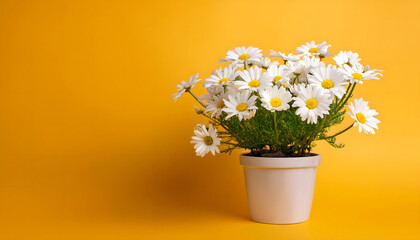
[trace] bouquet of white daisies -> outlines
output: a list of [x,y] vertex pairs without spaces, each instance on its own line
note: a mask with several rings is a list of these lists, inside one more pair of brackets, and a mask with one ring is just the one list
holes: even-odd
[[[322,61],[331,55],[326,42],[317,44],[313,41],[296,48],[296,55],[273,51],[268,55],[263,56],[260,49],[252,47],[238,47],[227,52],[227,56],[219,61],[225,64],[204,81],[203,85],[208,93],[198,97],[191,90],[199,80],[197,74],[191,77],[188,82],[183,81],[178,87],[178,92],[173,95],[175,102],[183,93],[188,93],[195,98],[202,108],[196,107],[196,112],[207,118],[209,123],[197,125],[191,143],[195,143],[196,155],[203,156],[208,153],[230,152],[240,148],[250,150],[250,154],[254,156],[303,156],[309,154],[316,140],[324,140],[333,146],[340,148],[345,145],[336,144],[336,137],[357,125],[360,131],[373,134],[380,121],[374,117],[379,114],[368,106],[368,102],[360,98],[348,103],[353,94],[355,87],[367,80],[378,79],[381,71],[361,65],[359,55],[351,51],[345,52],[341,51],[333,58],[335,64],[327,64]],[[330,134],[329,130],[331,126],[341,123],[344,119],[346,105],[350,110],[349,115],[354,121],[351,125],[336,133]],[[280,60],[274,62],[272,58]],[[220,150],[221,145],[225,146]]]

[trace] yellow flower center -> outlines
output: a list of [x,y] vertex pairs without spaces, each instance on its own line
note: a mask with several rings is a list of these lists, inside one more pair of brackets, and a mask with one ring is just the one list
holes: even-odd
[[355,79],[359,80],[363,78],[363,75],[359,73],[355,72],[356,73],[352,73],[352,77]]
[[213,143],[213,138],[209,136],[205,136],[207,137],[203,137],[205,138],[203,139],[205,144],[208,145],[212,145]]
[[237,58],[240,60],[245,60],[249,58],[251,56],[248,54],[242,54]]
[[310,53],[314,53],[318,52],[318,48],[317,47],[313,47],[308,50]]
[[223,99],[219,101],[217,105],[217,109],[218,107],[219,109],[224,107],[225,106],[224,101]]
[[274,79],[275,82],[280,81],[282,78],[282,76],[275,76]]
[[241,103],[237,105],[236,108],[237,110],[241,112],[245,111],[248,107],[248,105],[244,103]]
[[334,87],[334,84],[331,80],[327,79],[323,81],[321,85],[322,85],[322,87],[326,89],[330,89],[330,88]]
[[229,81],[229,78],[223,78],[219,80],[218,83],[219,84],[225,83]]
[[366,116],[365,118],[364,114],[360,113],[358,113],[357,112],[356,117],[358,121],[359,122],[363,124],[366,122]]
[[284,88],[288,88],[289,87],[289,83],[288,82],[284,82],[283,84],[282,82],[282,85]]
[[251,87],[257,88],[260,84],[261,83],[257,80],[251,80],[248,85]]
[[276,108],[280,106],[281,106],[281,100],[278,98],[273,98],[272,100],[271,98],[270,105],[275,108]]
[[318,104],[316,99],[312,98],[308,99],[306,102],[306,106],[310,109],[314,109],[316,108]]

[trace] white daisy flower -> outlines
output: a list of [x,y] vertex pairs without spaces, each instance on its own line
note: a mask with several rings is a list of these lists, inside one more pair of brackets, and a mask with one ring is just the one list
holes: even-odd
[[220,153],[218,146],[221,142],[221,140],[217,135],[217,129],[213,128],[212,124],[209,124],[208,130],[204,124],[198,124],[195,131],[194,129],[194,133],[196,135],[192,137],[193,140],[189,143],[195,143],[194,148],[196,151],[197,156],[201,156],[202,157],[208,153],[209,152],[211,152],[214,156],[216,152]]
[[331,104],[330,95],[322,90],[321,88],[314,86],[308,85],[306,88],[299,92],[298,96],[293,98],[295,101],[292,106],[298,108],[295,113],[301,117],[302,121],[306,120],[308,124],[317,123],[317,118],[319,117],[323,118],[323,116],[328,114],[330,109],[329,106]]
[[351,67],[346,64],[340,69],[343,73],[345,78],[351,81],[349,82],[352,83],[356,82],[362,84],[364,80],[370,80],[372,79],[379,80],[378,76],[382,76],[382,74],[378,72],[375,72],[379,70],[371,70],[365,71],[365,68],[360,64],[356,64]]
[[321,59],[314,57],[312,57],[304,56],[302,60],[305,66],[303,69],[304,70],[302,74],[300,75],[299,76],[299,81],[307,83],[307,77],[311,70],[314,69],[325,67],[325,63],[319,60]]
[[306,88],[306,84],[302,83],[298,83],[296,84],[290,85],[289,89],[292,94],[296,96],[298,96],[300,92],[301,92]]
[[232,65],[228,65],[230,66],[223,68],[221,67],[214,72],[212,74],[209,78],[207,78],[203,84],[203,86],[207,88],[207,87],[215,85],[227,85],[233,82],[237,76],[239,74],[238,73],[234,71],[238,68]]
[[286,67],[293,73],[294,77],[298,77],[306,72],[305,69],[306,67],[303,61],[299,60],[301,61],[293,61],[295,62],[289,61],[287,62]]
[[291,53],[290,53],[287,55],[283,53],[279,52],[275,52],[274,50],[269,51],[271,52],[270,56],[273,57],[279,57],[283,59],[283,61],[297,61],[301,59],[299,58],[303,55],[294,55]]
[[240,90],[248,89],[252,91],[256,91],[264,89],[267,87],[272,86],[270,79],[266,73],[262,74],[262,69],[255,66],[256,67],[253,67],[248,70],[246,70],[239,72],[239,76],[244,80],[239,80],[235,81],[235,85],[239,87],[237,88]]
[[289,68],[288,69],[285,65],[275,66],[273,65],[268,68],[266,73],[270,78],[272,82],[278,86],[283,86],[286,88],[289,86],[290,76],[292,73]]
[[197,98],[201,101],[205,101],[207,102],[212,100],[214,96],[222,92],[224,92],[224,87],[221,85],[212,85],[206,88],[207,92],[207,94],[202,95]]
[[260,61],[258,60],[262,57],[261,50],[252,46],[247,48],[243,47],[237,47],[233,49],[235,50],[229,50],[227,53],[226,59],[230,61],[234,61],[239,63],[243,63],[244,61],[248,62],[255,61]]
[[260,57],[259,61],[251,61],[251,63],[258,66],[266,69],[270,67],[271,66],[275,65],[275,66],[279,65],[279,62],[275,61],[272,62],[271,59],[265,56],[261,58]]
[[316,68],[320,67],[325,66],[325,63],[323,62],[318,58],[311,56],[313,57],[304,56],[302,60],[306,67],[306,71],[309,72],[312,68]]
[[347,112],[356,122],[355,121],[354,126],[358,125],[359,127],[359,133],[363,130],[366,134],[371,133],[371,134],[375,134],[375,133],[374,129],[378,129],[378,128],[377,124],[381,122],[379,120],[374,117],[378,115],[378,114],[375,110],[371,110],[368,106],[368,102],[367,101],[363,101],[363,98],[358,99],[354,99],[354,106],[351,102],[349,106],[351,113]]
[[286,66],[287,66],[294,75],[298,78],[298,82],[303,83],[307,83],[307,76],[308,74],[312,69],[321,67],[326,65],[322,62],[321,62],[319,58],[313,57],[304,56],[302,60],[294,62],[288,62]]
[[311,42],[296,48],[296,51],[304,55],[309,56],[315,56],[319,55],[321,57],[326,57],[331,56],[331,52],[328,51],[328,47],[332,46],[327,44],[324,40],[324,42],[320,44],[315,44],[315,41],[311,41]]
[[267,88],[261,92],[261,97],[262,105],[268,110],[272,112],[277,111],[281,111],[286,110],[290,108],[289,101],[290,103],[292,99],[292,95],[283,87],[274,86],[272,87]]
[[174,94],[170,97],[173,97],[175,102],[182,94],[183,94],[187,91],[188,91],[194,87],[197,82],[201,80],[202,79],[197,79],[198,75],[198,73],[193,76],[191,76],[188,82],[182,81],[181,84],[176,85],[176,86],[178,89],[177,93]]
[[238,92],[234,95],[230,95],[228,96],[228,100],[224,100],[225,104],[225,106],[223,110],[224,111],[228,114],[225,119],[228,119],[234,116],[238,117],[241,122],[243,118],[244,120],[248,119],[252,117],[257,109],[255,105],[257,97],[258,96],[251,96],[251,92],[249,91],[245,91],[241,92]]
[[341,67],[346,64],[350,66],[351,67],[355,65],[361,60],[358,53],[354,53],[351,51],[344,51],[346,52],[340,51],[337,55],[333,57],[333,58],[337,65]]
[[236,91],[232,90],[234,89],[229,88],[226,92],[222,91],[215,95],[214,94],[212,99],[207,101],[206,108],[205,112],[210,112],[212,118],[215,114],[217,118],[218,117],[221,115],[225,106],[225,102],[224,101],[225,99],[228,100],[228,96],[236,94]]
[[342,73],[335,66],[329,65],[327,68],[323,67],[312,69],[311,74],[308,75],[308,80],[309,84],[321,87],[322,88],[333,96],[335,95],[340,100],[347,90],[344,86],[348,84]]

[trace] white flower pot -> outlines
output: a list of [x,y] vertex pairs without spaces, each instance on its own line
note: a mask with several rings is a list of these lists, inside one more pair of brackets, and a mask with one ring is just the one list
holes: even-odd
[[307,157],[255,157],[242,154],[240,158],[241,165],[243,165],[251,219],[257,222],[275,224],[289,224],[303,222],[309,219],[312,204],[317,166],[320,164],[321,158],[320,154],[313,154]]

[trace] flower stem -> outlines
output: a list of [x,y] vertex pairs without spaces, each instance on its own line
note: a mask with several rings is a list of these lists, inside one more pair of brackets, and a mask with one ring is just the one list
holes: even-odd
[[356,81],[353,85],[349,86],[348,91],[344,97],[343,95],[343,98],[339,101],[337,111],[340,111],[345,105],[351,96],[357,83]]
[[278,132],[277,129],[277,113],[278,112],[274,111],[274,122],[275,134],[276,138],[278,136],[277,133]]
[[195,95],[196,94],[193,94],[190,90],[186,91],[189,92],[196,100],[197,101],[205,108],[206,108],[205,104],[200,101]]
[[277,125],[277,111],[275,111],[274,114],[274,121],[275,137],[275,141],[279,144],[278,134]]
[[245,59],[244,62],[244,70],[247,70],[247,64]]
[[352,123],[352,124],[343,130],[331,136],[327,137],[328,138],[332,138],[341,134],[347,131],[352,127],[353,127],[354,123]]

